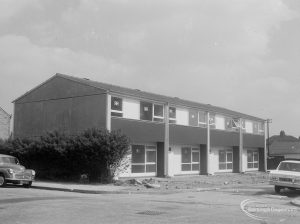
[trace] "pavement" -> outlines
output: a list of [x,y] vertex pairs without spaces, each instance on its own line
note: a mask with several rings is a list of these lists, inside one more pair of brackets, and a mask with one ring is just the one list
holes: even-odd
[[[125,181],[119,186],[112,184],[88,184],[70,183],[60,182],[40,181],[38,180],[33,183],[32,188],[38,189],[51,190],[80,193],[93,194],[138,194],[142,193],[153,194],[169,194],[182,192],[186,192],[217,191],[221,189],[232,189],[253,186],[259,184],[268,184],[265,174],[261,173],[262,174],[250,174],[246,175],[236,174],[232,175],[200,176],[165,178],[156,178],[150,179],[161,186],[158,188],[148,188],[142,184],[123,184],[128,182]],[[291,202],[292,205],[300,207],[300,197],[296,197]]]
[[48,190],[52,190],[70,192],[80,193],[97,194],[108,194],[129,193],[128,187],[120,186],[116,186],[112,184],[74,184],[68,183],[52,182],[40,181],[36,181],[32,183],[32,188],[39,189]]

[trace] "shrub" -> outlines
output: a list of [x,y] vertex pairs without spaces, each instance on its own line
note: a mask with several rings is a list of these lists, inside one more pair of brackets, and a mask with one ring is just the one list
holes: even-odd
[[37,178],[48,179],[78,180],[81,174],[88,174],[90,181],[111,181],[116,169],[120,166],[123,159],[128,155],[129,149],[129,139],[124,135],[117,131],[110,132],[96,129],[89,129],[80,134],[73,136],[68,136],[58,132],[49,133],[36,139],[17,138],[13,140],[0,141],[0,153],[13,155],[19,158],[20,162],[24,165],[37,171]]

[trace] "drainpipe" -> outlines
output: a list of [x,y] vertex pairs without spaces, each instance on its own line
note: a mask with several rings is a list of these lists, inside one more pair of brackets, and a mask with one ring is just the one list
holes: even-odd
[[207,151],[206,155],[207,154],[206,158],[207,162],[207,173],[208,175],[212,175],[210,164],[210,153],[211,149],[210,142],[210,114],[211,113],[207,112],[207,122],[206,120],[207,126]]
[[110,133],[111,129],[111,96],[108,92],[106,95],[106,127],[107,131],[109,131]]
[[245,171],[243,165],[243,137],[242,124],[242,120],[240,117],[239,122],[240,125],[239,130],[239,171],[240,173],[244,173]]
[[164,176],[167,177],[169,176],[169,105],[170,104],[166,103],[164,108],[165,118],[165,125],[164,142]]

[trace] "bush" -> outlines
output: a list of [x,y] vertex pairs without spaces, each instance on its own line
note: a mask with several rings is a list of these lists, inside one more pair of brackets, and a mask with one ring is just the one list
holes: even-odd
[[78,180],[81,174],[87,174],[91,181],[111,181],[116,170],[129,152],[129,139],[124,135],[119,132],[111,132],[94,129],[89,129],[78,135],[74,136],[68,136],[58,132],[49,133],[36,139],[19,138],[0,142],[0,153],[16,156],[24,166],[37,170],[37,178],[43,179],[70,180]]

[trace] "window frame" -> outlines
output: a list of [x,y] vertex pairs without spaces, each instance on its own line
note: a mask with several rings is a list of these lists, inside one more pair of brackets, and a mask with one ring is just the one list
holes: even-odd
[[[247,169],[249,170],[253,169],[254,170],[258,170],[259,168],[259,152],[258,150],[248,149],[247,152]],[[251,153],[252,162],[251,160],[249,163],[248,158],[248,154]],[[255,158],[254,154],[257,153],[257,161],[253,159]],[[249,167],[249,164],[252,164],[252,167]],[[254,164],[257,164],[257,167],[254,167]]]
[[[145,151],[144,154],[144,163],[132,163],[131,161],[131,174],[138,175],[156,175],[157,171],[157,146],[153,144],[132,144],[131,147],[131,154],[132,152],[132,146],[144,146]],[[132,166],[134,166],[135,165],[142,165],[144,166],[144,170],[145,172],[134,173],[132,170]],[[147,162],[147,152],[149,152],[150,151],[155,151],[155,162]],[[155,165],[155,172],[147,172],[147,165]],[[132,157],[132,154],[131,155]]]
[[[121,97],[115,96],[111,96],[111,106],[110,110],[112,118],[113,117],[123,117],[124,113],[123,112],[123,100],[125,100]],[[113,98],[117,98],[121,100],[122,103],[121,110],[116,110],[112,109]],[[113,115],[113,113],[121,115],[122,116],[117,116]]]
[[[216,119],[215,121],[216,114],[209,114],[209,119],[208,124],[209,122],[210,129],[216,129]],[[213,121],[215,122],[212,122]]]
[[[192,173],[190,172],[196,173],[200,173],[200,152],[200,148],[195,147],[191,146],[182,146],[181,149],[181,172],[185,173],[187,172]],[[192,162],[188,163],[183,163],[182,160],[183,156],[182,158],[182,152],[183,148],[189,148],[190,150],[190,161]],[[197,152],[199,155],[198,160],[199,158],[199,161],[197,162],[193,162],[193,152]],[[189,170],[182,170],[182,165],[190,165],[191,169]],[[193,165],[198,165],[199,169],[197,170],[193,170]]]
[[[221,171],[233,171],[233,150],[231,149],[221,149],[223,150],[219,150],[218,155],[219,159],[218,157],[218,170]],[[221,152],[225,152],[225,162],[220,162],[220,154]],[[225,164],[226,168],[227,169],[221,169],[220,166],[221,164]],[[232,161],[228,161],[228,154],[231,154]],[[228,168],[228,164],[232,164],[231,165],[232,168]]]
[[[204,128],[208,127],[207,126],[207,113],[203,111],[198,111],[198,126]],[[204,114],[205,122],[200,121],[200,113],[203,113]]]
[[[177,124],[176,116],[176,112],[177,108],[174,106],[170,106],[169,109],[169,122],[168,120],[169,124]],[[175,118],[171,118],[170,115],[170,109],[173,108],[175,109]],[[171,121],[173,122],[170,122]]]
[[265,135],[265,123],[263,122],[258,122],[258,134],[261,135]]
[[[143,101],[139,101],[140,107],[140,119],[138,120],[145,121],[153,121],[154,119],[153,114],[154,116],[154,104],[151,102]],[[142,119],[142,113],[141,111],[143,110],[142,106],[143,108],[142,104],[144,103],[147,104],[151,104],[151,119]]]
[[[165,113],[165,110],[164,105],[160,104],[152,103],[153,104],[152,109],[153,110],[152,115],[153,113],[152,117],[152,121],[155,122],[164,122],[165,120],[165,115],[164,117]],[[155,110],[154,111],[155,106],[162,106],[163,112],[163,116],[156,116],[154,112]],[[153,119],[162,119],[162,121],[156,121]]]

